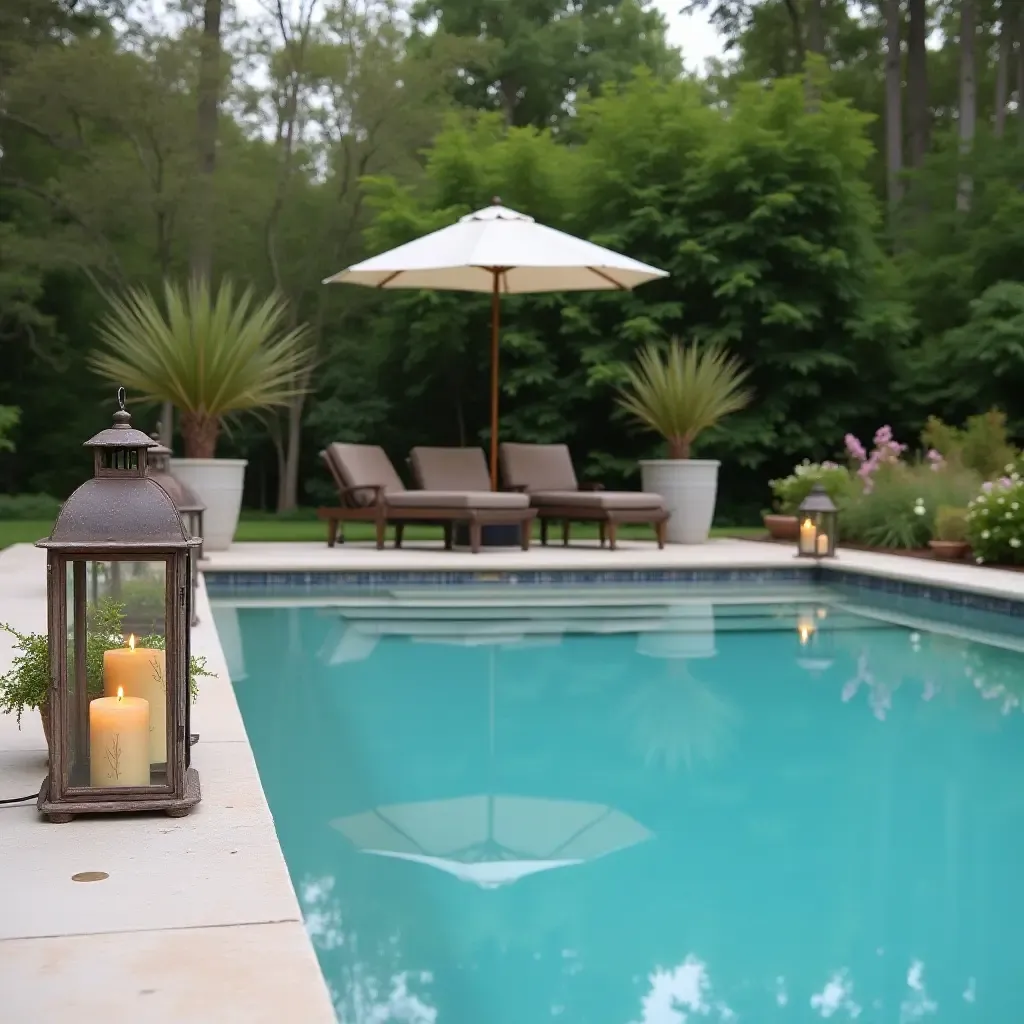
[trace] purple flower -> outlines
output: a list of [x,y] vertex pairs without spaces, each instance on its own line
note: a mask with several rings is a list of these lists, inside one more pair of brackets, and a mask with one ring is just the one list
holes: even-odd
[[985,494],[989,494],[992,492],[994,485],[992,481],[987,481],[982,484],[982,492]]
[[930,463],[941,463],[945,460],[942,454],[933,448],[927,452],[926,457]]
[[877,430],[874,436],[874,443],[876,447],[880,448],[888,446],[893,442],[892,428],[888,425],[884,425]]
[[846,450],[851,457],[856,460],[862,462],[867,458],[867,454],[862,442],[849,432],[844,439]]
[[1001,488],[1005,489],[1009,489],[1013,486],[1013,482],[1011,478],[1005,476],[999,479],[998,484]]
[[821,469],[826,470],[835,470],[839,469],[839,465],[831,461],[827,460],[821,463]]

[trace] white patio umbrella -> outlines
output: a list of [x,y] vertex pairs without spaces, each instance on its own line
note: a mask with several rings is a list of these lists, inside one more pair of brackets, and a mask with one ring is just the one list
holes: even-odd
[[497,198],[491,206],[463,217],[456,223],[357,264],[325,279],[324,283],[347,283],[382,289],[396,288],[450,290],[492,294],[491,366],[491,485],[497,490],[500,295],[585,290],[629,290],[645,282],[667,276],[666,272],[567,234],[536,223],[533,218],[504,207]]
[[488,889],[510,884],[532,874],[587,862],[649,839],[653,833],[624,813],[601,804],[506,795],[481,794],[450,799],[386,806],[332,821],[331,825],[364,853],[420,863],[438,869],[466,882]]

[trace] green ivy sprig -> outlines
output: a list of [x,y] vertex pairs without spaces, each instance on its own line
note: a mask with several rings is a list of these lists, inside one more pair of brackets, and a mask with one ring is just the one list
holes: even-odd
[[[15,656],[10,669],[0,677],[0,712],[13,713],[20,729],[22,714],[26,710],[44,707],[49,697],[50,673],[48,638],[46,634],[22,633],[6,623],[0,623],[0,629],[14,637]],[[125,605],[109,597],[98,603],[92,611],[86,633],[86,665],[87,691],[90,699],[103,695],[103,656],[106,651],[124,647],[123,626]],[[189,667],[189,689],[193,704],[198,696],[198,678],[213,677],[214,673],[207,669],[205,656],[191,656]],[[165,637],[152,634],[140,638],[137,645],[144,648],[165,649]]]

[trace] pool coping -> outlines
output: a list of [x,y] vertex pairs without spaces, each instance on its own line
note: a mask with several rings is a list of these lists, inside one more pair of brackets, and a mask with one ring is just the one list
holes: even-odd
[[[616,553],[589,547],[520,552],[379,551],[354,545],[329,550],[323,545],[240,545],[208,557],[198,595],[200,624],[193,632],[193,652],[206,656],[216,677],[206,681],[192,721],[202,740],[192,754],[204,780],[204,801],[197,813],[183,819],[104,819],[54,826],[39,821],[33,806],[1,808],[0,853],[18,887],[0,891],[0,980],[6,991],[5,1007],[18,1019],[65,1020],[70,1012],[91,1019],[121,1019],[129,1011],[155,1024],[207,1018],[215,1008],[249,1021],[302,1020],[304,1024],[335,1021],[333,1008],[284,860],[230,680],[222,639],[213,622],[210,597],[218,600],[228,585],[241,589],[284,587],[288,595],[303,590],[314,595],[334,586],[441,584],[593,583],[825,581],[1016,615],[1024,614],[1024,575],[845,550],[831,563],[797,562],[789,549],[745,541],[715,542],[696,548],[666,548],[629,544]],[[0,552],[0,619],[30,632],[45,629],[45,558],[31,545],[17,545]],[[0,799],[29,792],[41,778],[45,748],[37,715],[18,733],[10,716],[0,716]],[[107,887],[68,884],[72,872],[115,865]],[[181,876],[184,862],[191,882],[154,894],[152,880]],[[10,644],[0,638],[0,672],[10,665]],[[110,970],[119,964],[134,965],[134,970]]]
[[[211,599],[218,600],[248,592],[272,590],[275,597],[314,596],[339,588],[430,586],[641,585],[645,584],[818,582],[844,585],[982,611],[1024,616],[1024,573],[842,549],[834,560],[813,561],[796,559],[788,547],[738,540],[718,542],[696,548],[668,548],[663,552],[639,547],[616,552],[584,547],[578,550],[548,549],[511,559],[507,551],[473,556],[429,549],[378,552],[370,546],[351,546],[341,559],[323,547],[296,553],[286,544],[233,546],[230,559],[218,554],[209,556],[203,568]],[[381,556],[376,565],[366,555]]]
[[[192,653],[205,657],[215,676],[203,680],[191,727],[201,737],[191,754],[203,784],[203,801],[188,817],[172,819],[162,815],[103,815],[56,825],[41,820],[33,803],[0,807],[0,856],[6,882],[0,882],[0,987],[5,993],[0,1019],[23,1021],[144,1019],[150,1024],[179,1024],[183,1020],[237,1020],[273,1024],[283,1020],[333,1024],[337,1017],[290,879],[229,676],[224,653],[202,580],[197,592],[198,625],[192,629]],[[0,552],[0,619],[27,633],[46,631],[45,552],[17,544]],[[0,800],[36,791],[45,773],[45,744],[38,715],[30,712],[18,731],[12,716],[0,715]],[[76,883],[71,876],[80,871],[106,871],[108,878],[91,884]],[[6,633],[0,639],[0,673],[10,666],[11,650]]]

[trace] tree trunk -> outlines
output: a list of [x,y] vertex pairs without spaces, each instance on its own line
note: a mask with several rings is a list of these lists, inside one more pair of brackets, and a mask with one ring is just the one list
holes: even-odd
[[931,115],[929,106],[928,63],[926,42],[928,33],[926,0],[909,0],[908,67],[908,89],[909,153],[910,165],[917,170],[922,166],[930,146]]
[[289,511],[297,508],[297,501],[300,455],[301,424],[305,395],[298,395],[289,404],[287,415],[286,449],[284,454],[283,475],[279,485],[278,511]]
[[903,159],[901,45],[901,16],[899,0],[884,0],[886,39],[885,82],[887,192],[890,211],[894,211],[900,204],[902,197],[902,183]]
[[162,408],[162,414],[159,431],[161,443],[168,448],[173,448],[173,426],[174,408],[173,403],[169,401],[164,401]]
[[[976,86],[976,30],[974,0],[961,0],[960,42],[959,138],[961,159],[966,160],[971,152],[975,135],[977,103]],[[963,169],[959,178],[957,193],[957,209],[961,212],[970,211],[973,189],[973,178]]]
[[1019,139],[1024,144],[1024,3],[1019,8],[1019,16],[1016,27],[1017,69],[1016,104]]
[[1003,0],[1000,7],[999,42],[996,72],[995,94],[994,131],[996,138],[1003,138],[1005,131],[1009,86],[1009,76],[1013,42],[1013,29],[1008,19],[1008,7],[1007,0]]
[[218,418],[203,413],[189,412],[181,412],[181,428],[184,445],[184,454],[186,458],[214,458],[217,438],[220,426]]
[[801,71],[805,65],[805,47],[802,27],[799,10],[796,4],[796,0],[784,0],[785,7],[789,18],[797,64],[796,71]]
[[218,130],[219,96],[221,77],[221,26],[222,0],[204,0],[203,29],[200,48],[197,94],[196,142],[197,148],[197,173],[193,184],[194,202],[190,260],[190,271],[193,278],[209,281],[211,277],[214,228],[213,220],[214,210],[213,194]]
[[825,0],[807,0],[807,49],[815,54],[825,57],[826,40],[823,4]]

